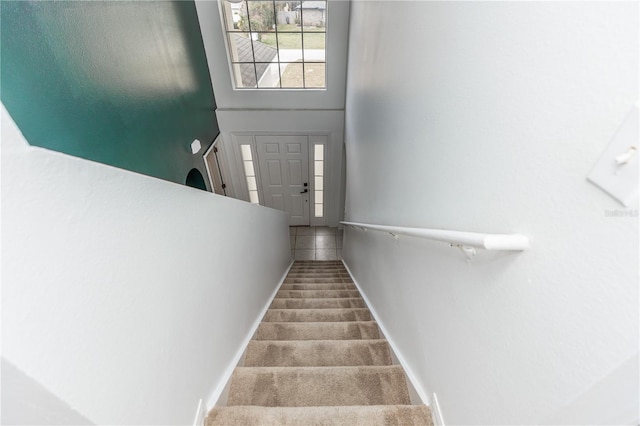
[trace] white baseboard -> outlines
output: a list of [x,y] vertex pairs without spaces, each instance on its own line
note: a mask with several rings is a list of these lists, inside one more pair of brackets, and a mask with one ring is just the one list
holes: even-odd
[[221,397],[224,393],[233,372],[242,359],[249,343],[255,334],[263,318],[280,288],[284,282],[294,262],[292,260],[289,266],[284,273],[275,289],[269,298],[267,302],[259,314],[242,343],[219,382],[215,389],[207,400],[207,411],[217,405]]
[[344,265],[363,298],[374,319],[378,325],[392,349],[400,364],[403,368],[408,379],[423,403],[430,406],[430,399],[427,392],[420,386],[415,375],[407,363],[405,359],[392,339],[386,329],[383,322],[381,322],[379,316],[370,302],[367,296],[353,275],[349,267],[343,259],[341,260]]
[[432,419],[435,426],[445,426],[445,423],[442,415],[436,393],[433,393],[430,408],[432,416]]
[[202,426],[204,425],[205,415],[206,415],[204,407],[204,403],[202,399],[200,399],[198,405],[193,424],[193,426]]

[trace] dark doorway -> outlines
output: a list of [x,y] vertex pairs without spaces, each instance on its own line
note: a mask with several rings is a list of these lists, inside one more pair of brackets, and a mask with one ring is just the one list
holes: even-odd
[[188,186],[206,191],[207,190],[204,178],[200,171],[194,168],[187,174],[186,185]]

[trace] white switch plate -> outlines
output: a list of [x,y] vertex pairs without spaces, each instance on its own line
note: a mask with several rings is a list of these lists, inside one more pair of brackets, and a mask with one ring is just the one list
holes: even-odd
[[[640,148],[639,143],[639,112],[637,102],[616,132],[610,144],[588,175],[588,180],[625,206],[629,206],[638,197],[639,183]],[[635,146],[635,150],[629,161],[624,164],[618,164],[615,158],[629,152]]]

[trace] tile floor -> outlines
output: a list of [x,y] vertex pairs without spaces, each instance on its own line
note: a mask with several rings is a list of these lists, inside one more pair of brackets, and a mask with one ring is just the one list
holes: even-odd
[[342,251],[343,231],[336,228],[324,227],[290,227],[291,251],[292,257],[296,260],[336,260],[341,259]]

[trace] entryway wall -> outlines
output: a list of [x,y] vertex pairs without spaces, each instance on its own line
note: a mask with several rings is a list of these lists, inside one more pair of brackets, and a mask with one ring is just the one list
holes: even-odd
[[315,136],[326,136],[324,186],[325,190],[324,205],[324,216],[320,218],[310,217],[310,226],[327,226],[336,227],[341,219],[344,208],[344,170],[343,166],[344,126],[344,110],[315,110],[311,111],[299,110],[218,110],[216,113],[221,132],[221,141],[229,173],[227,187],[230,196],[249,201],[249,195],[243,170],[240,144],[259,136],[270,135],[298,135],[309,136],[310,141]]

